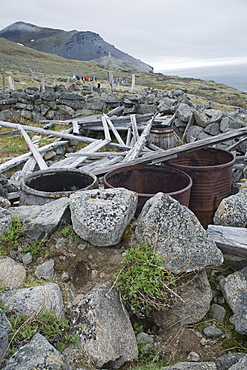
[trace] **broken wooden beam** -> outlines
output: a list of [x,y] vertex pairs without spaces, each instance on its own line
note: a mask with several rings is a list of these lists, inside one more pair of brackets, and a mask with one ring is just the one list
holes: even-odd
[[[25,162],[31,157],[32,153],[33,152],[29,152],[22,155],[11,159],[4,163],[0,164],[0,173],[3,173],[10,169],[19,165]],[[53,143],[52,143],[37,149],[40,153],[44,153],[48,151],[56,148],[60,146],[64,145],[68,143],[67,141],[58,141]]]
[[18,125],[21,132],[32,153],[33,155],[33,156],[37,162],[38,166],[39,166],[40,170],[44,170],[48,168],[48,167],[46,163],[41,155],[35,146],[26,132],[22,126],[23,125]]
[[247,228],[234,227],[218,225],[208,225],[207,231],[211,237],[215,242],[218,248],[225,254],[231,254],[247,258]]

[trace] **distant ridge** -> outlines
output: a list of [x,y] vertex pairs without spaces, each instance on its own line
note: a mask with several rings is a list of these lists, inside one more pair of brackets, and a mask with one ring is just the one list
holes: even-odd
[[89,31],[78,31],[74,30],[70,31],[66,31],[58,29],[39,27],[32,24],[19,21],[5,28],[0,31],[0,37],[7,39],[13,42],[19,43],[27,47],[40,51],[57,55],[67,59],[79,60],[83,61],[98,60],[104,67],[107,63],[108,68],[117,69],[123,69],[130,65],[133,69],[144,72],[153,72],[153,68],[149,65],[121,51],[105,41],[103,39],[99,34]]

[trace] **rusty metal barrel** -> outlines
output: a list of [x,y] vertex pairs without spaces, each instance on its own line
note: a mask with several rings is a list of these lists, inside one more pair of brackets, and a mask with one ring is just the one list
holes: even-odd
[[171,167],[155,165],[134,165],[132,166],[127,166],[113,170],[104,176],[103,181],[106,188],[111,188],[122,187],[134,191],[138,194],[138,200],[137,209],[135,215],[137,217],[146,201],[152,197],[158,192],[162,192],[172,197],[178,201],[183,205],[188,206],[190,197],[190,191],[192,184],[191,178],[184,172]]
[[149,137],[149,144],[153,144],[163,149],[169,149],[174,147],[174,132],[173,127],[167,125],[157,124],[152,126]]
[[48,169],[46,170],[34,172],[26,176],[21,179],[19,205],[42,205],[62,197],[68,197],[76,191],[93,189],[98,187],[98,181],[95,175],[85,171],[74,169]]
[[234,162],[234,157],[232,153],[222,149],[207,147],[178,155],[178,157],[167,162],[170,165],[174,168],[179,169],[187,173],[192,178],[193,184],[191,189],[191,193],[189,207],[195,214],[205,229],[211,223],[213,222],[213,216],[223,198],[227,197],[231,194],[232,174],[232,170]]

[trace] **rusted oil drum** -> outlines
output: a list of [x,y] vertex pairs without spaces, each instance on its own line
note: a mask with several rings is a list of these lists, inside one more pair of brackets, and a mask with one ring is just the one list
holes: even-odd
[[99,187],[98,186],[97,176],[88,172],[75,169],[48,169],[41,171],[37,171],[24,177],[21,181],[19,204],[22,205],[41,205],[55,200],[62,197],[68,197],[77,190],[87,190]]
[[174,134],[173,127],[166,125],[158,124],[152,126],[149,137],[149,144],[153,144],[163,149],[169,149],[174,147]]
[[138,194],[138,202],[135,216],[137,217],[146,201],[159,192],[166,193],[178,201],[183,205],[188,206],[190,197],[190,191],[192,184],[191,178],[184,172],[171,167],[155,165],[136,165],[134,166],[128,166],[116,169],[106,174],[103,179],[104,184],[106,188],[111,188],[122,187],[134,191]]
[[187,153],[181,154],[178,157],[167,162],[170,165],[187,173],[191,177],[193,182],[190,199],[189,208],[194,212],[204,228],[207,228],[208,224],[212,223],[214,214],[222,199],[230,195],[231,194],[232,174],[232,170],[234,162],[234,157],[232,153],[222,149],[208,147],[206,148],[198,149]]

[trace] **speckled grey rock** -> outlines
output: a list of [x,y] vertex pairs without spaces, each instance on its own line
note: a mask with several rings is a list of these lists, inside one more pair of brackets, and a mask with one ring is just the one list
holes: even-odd
[[8,208],[11,206],[11,202],[7,199],[1,196],[0,197],[0,207],[7,209]]
[[11,207],[10,209],[12,217],[17,217],[24,225],[30,238],[37,240],[42,238],[46,236],[49,237],[57,228],[60,224],[62,220],[68,221],[69,215],[69,210],[68,206],[69,200],[65,197],[43,205],[22,206],[18,207]]
[[99,247],[115,245],[120,242],[127,226],[129,224],[135,213],[137,204],[137,194],[129,190],[121,188],[114,189],[108,189],[84,191],[79,191],[71,195],[69,200],[70,202],[71,217],[74,230],[81,238]]
[[246,370],[247,368],[247,355],[246,355],[243,357],[236,363],[229,368],[229,370]]
[[26,277],[26,271],[23,265],[19,263],[18,263],[11,258],[9,257],[0,257],[0,285],[6,288],[15,289],[13,288],[18,288],[22,283]]
[[213,219],[214,224],[226,226],[243,227],[243,228],[247,227],[247,188],[244,188],[237,193],[228,197],[223,199],[217,209],[214,216],[214,221]]
[[64,370],[71,370],[71,367],[65,357],[51,345],[45,337],[38,333],[33,336],[33,337],[29,343],[20,348],[12,355],[3,368],[3,370],[28,370],[41,369]]
[[229,353],[229,354],[222,356],[215,361],[217,370],[227,370],[233,365],[239,361],[242,357],[243,357],[247,355],[244,353]]
[[221,277],[219,280],[220,287],[223,295],[226,301],[232,310],[234,314],[230,320],[235,326],[235,330],[241,334],[247,334],[247,266],[243,270],[237,271],[232,274],[225,277]]
[[175,273],[183,271],[189,272],[195,270],[211,265],[218,266],[223,263],[223,255],[206,231],[201,225],[194,213],[171,197],[162,193],[157,193],[154,197],[150,198],[143,207],[142,211],[137,220],[137,226],[135,232],[138,242],[144,242],[154,247],[157,252],[165,258],[164,263],[165,267]]
[[216,338],[222,335],[223,334],[221,330],[214,325],[210,325],[212,326],[205,327],[203,331],[206,336],[210,338]]
[[58,285],[54,283],[47,283],[47,284],[30,288],[16,289],[9,291],[5,291],[0,293],[0,300],[4,301],[5,312],[14,311],[28,316],[34,314],[36,314],[44,310],[53,310],[57,316],[61,315],[63,308],[63,302],[62,293]]
[[226,311],[224,307],[220,305],[216,304],[212,304],[210,310],[212,316],[217,322],[222,323],[225,317],[226,313]]
[[138,357],[138,350],[135,336],[128,314],[121,302],[118,293],[114,288],[112,289],[111,283],[104,283],[97,286],[76,302],[75,301],[72,309],[71,320],[72,329],[80,336],[80,346],[82,351],[91,358],[97,368],[103,368],[110,365],[110,368],[115,369],[120,367],[126,362],[134,359]]
[[176,364],[171,366],[162,367],[162,370],[216,370],[216,366],[214,362],[180,362]]
[[191,107],[188,104],[184,103],[180,103],[177,108],[176,111],[176,117],[185,122],[188,122],[192,113],[191,111]]
[[11,328],[11,325],[2,309],[0,309],[0,359],[8,354],[8,334]]
[[0,236],[3,235],[6,231],[12,227],[12,219],[10,211],[7,209],[0,207]]
[[54,261],[53,259],[49,259],[49,260],[40,265],[36,267],[34,275],[39,279],[42,278],[48,280],[49,280],[53,279],[54,275]]
[[[165,328],[178,322],[182,324],[192,324],[198,322],[205,317],[208,312],[210,308],[210,303],[212,299],[212,292],[205,269],[204,268],[201,272],[187,274],[187,276],[177,282],[177,287],[176,291],[179,295],[180,298],[176,297],[170,309],[164,310],[156,311],[154,315],[154,320],[157,325]],[[181,285],[181,289],[179,288]]]

